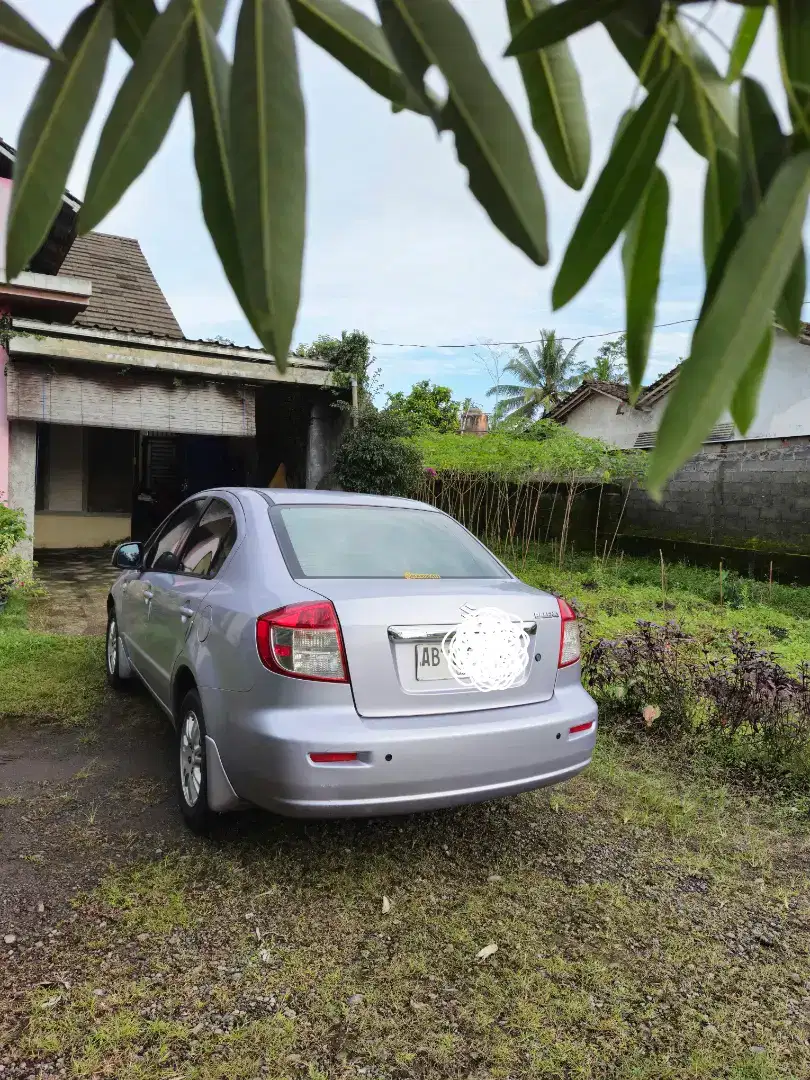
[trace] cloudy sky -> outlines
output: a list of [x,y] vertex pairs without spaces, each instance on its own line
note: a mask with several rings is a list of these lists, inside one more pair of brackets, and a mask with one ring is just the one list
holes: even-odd
[[[552,262],[540,270],[497,233],[466,187],[466,173],[456,162],[451,135],[439,139],[428,120],[405,113],[393,116],[387,104],[306,39],[300,37],[300,57],[308,114],[309,170],[309,220],[302,303],[295,342],[357,328],[371,335],[386,390],[404,389],[417,379],[430,377],[483,404],[490,381],[474,348],[450,348],[455,344],[533,339],[543,327],[572,338],[622,330],[623,284],[617,252],[612,253],[581,295],[560,313],[552,312],[549,298],[555,270],[585,198],[558,181],[531,129],[516,62],[500,58],[509,38],[502,0],[457,0],[492,70],[526,129],[549,206]],[[101,229],[138,238],[187,336],[223,336],[243,344],[256,344],[225,280],[202,222],[192,158],[190,111],[185,101],[160,152]],[[662,158],[672,192],[664,277],[657,314],[660,324],[693,318],[704,283],[700,246],[703,163],[673,130]],[[600,26],[579,35],[571,42],[583,79],[593,138],[592,184],[602,164],[620,115],[634,97],[635,81]],[[36,59],[1,48],[4,92],[0,97],[0,136],[13,145],[43,66]],[[69,180],[73,194],[82,195],[98,132],[129,61],[117,46],[94,117]],[[81,5],[77,0],[16,0],[17,6],[51,40],[58,41]],[[657,330],[648,380],[668,369],[689,350],[689,324]],[[767,84],[782,113],[785,107],[778,77],[774,29],[769,21],[751,58],[750,71]],[[718,1],[708,23],[713,33],[730,42],[740,8]],[[718,41],[706,35],[703,43],[723,69],[728,62]],[[233,1],[222,37],[230,42],[235,14]],[[598,348],[599,339],[586,341],[579,351],[584,359]],[[355,5],[373,15],[373,0],[354,0]],[[419,344],[429,348],[398,348],[386,343]],[[689,8],[699,18],[705,13],[703,5]]]

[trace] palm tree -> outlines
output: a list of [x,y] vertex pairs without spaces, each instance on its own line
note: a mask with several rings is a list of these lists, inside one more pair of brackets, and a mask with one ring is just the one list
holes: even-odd
[[524,346],[519,346],[504,368],[504,373],[508,372],[518,378],[520,384],[498,383],[487,391],[488,396],[494,396],[498,399],[494,412],[494,418],[498,420],[502,418],[535,420],[557,404],[565,394],[576,386],[579,381],[574,359],[581,342],[577,342],[568,352],[554,330],[542,330],[539,342],[531,352]]
[[598,350],[590,364],[586,362],[579,365],[579,374],[584,379],[606,382],[628,382],[626,344],[626,335],[621,337],[604,343]]

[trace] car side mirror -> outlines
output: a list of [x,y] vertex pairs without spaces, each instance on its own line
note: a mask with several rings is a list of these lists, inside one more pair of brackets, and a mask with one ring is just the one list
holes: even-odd
[[142,561],[142,544],[135,542],[128,542],[117,545],[112,557],[112,566],[121,570],[130,570],[139,568]]

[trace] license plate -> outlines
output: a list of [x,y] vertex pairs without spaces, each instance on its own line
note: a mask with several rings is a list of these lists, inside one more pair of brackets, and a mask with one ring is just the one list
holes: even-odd
[[415,646],[416,680],[421,681],[429,681],[450,680],[452,676],[440,644],[421,644]]

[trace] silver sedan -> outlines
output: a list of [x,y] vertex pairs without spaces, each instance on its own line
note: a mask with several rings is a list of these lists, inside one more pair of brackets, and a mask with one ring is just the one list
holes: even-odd
[[[302,817],[344,817],[411,812],[485,800],[564,781],[588,766],[594,749],[598,710],[581,684],[578,624],[565,600],[525,585],[454,519],[428,505],[409,500],[320,491],[216,489],[184,501],[145,544],[126,543],[117,548],[112,561],[122,572],[108,596],[107,676],[116,688],[137,676],[169,716],[177,732],[178,805],[189,826],[202,832],[215,814],[254,804],[280,814]],[[467,614],[489,609],[513,622],[526,657],[517,676],[492,688],[469,674],[463,679],[448,648]]]

